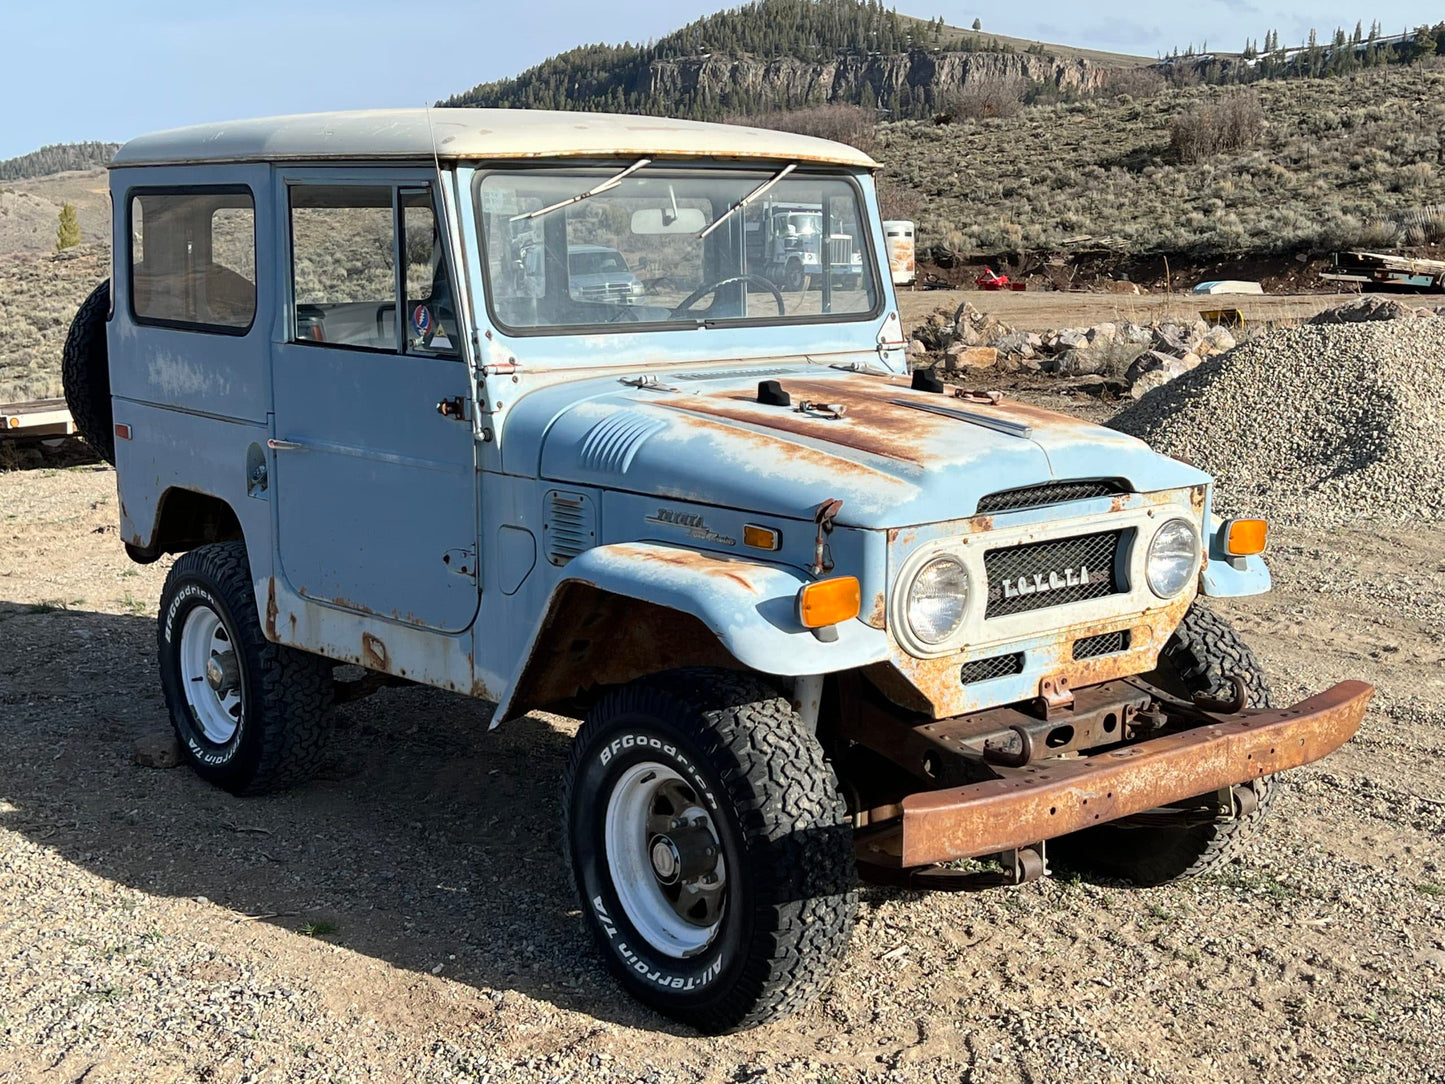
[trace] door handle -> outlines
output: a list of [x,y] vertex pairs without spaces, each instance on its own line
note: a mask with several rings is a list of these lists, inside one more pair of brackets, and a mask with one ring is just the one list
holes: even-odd
[[303,450],[307,447],[302,443],[294,441],[272,438],[267,441],[268,448],[275,450]]

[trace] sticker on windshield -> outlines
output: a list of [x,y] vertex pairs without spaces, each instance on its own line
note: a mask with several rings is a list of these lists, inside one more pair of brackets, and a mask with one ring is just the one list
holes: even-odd
[[481,190],[482,208],[484,213],[493,214],[505,214],[510,215],[517,213],[517,195],[515,189],[505,188],[489,185],[483,185]]
[[433,328],[433,318],[428,306],[419,303],[414,310],[412,316],[412,324],[418,336],[425,337]]

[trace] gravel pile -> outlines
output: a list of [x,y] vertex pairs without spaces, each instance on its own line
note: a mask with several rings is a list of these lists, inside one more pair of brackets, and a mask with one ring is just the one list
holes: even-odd
[[1307,327],[1273,331],[1209,360],[1118,414],[1109,424],[1216,476],[1215,509],[1222,514],[1259,514],[1284,523],[1321,526],[1377,517],[1389,521],[1445,520],[1445,456],[1441,455],[1445,400],[1445,321],[1430,319],[1367,324]]

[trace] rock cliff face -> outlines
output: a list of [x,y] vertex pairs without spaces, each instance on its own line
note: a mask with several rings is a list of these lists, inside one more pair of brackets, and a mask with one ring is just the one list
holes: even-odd
[[861,101],[867,87],[877,102],[885,104],[906,91],[911,99],[933,101],[974,85],[999,80],[1021,80],[1052,85],[1062,90],[1092,91],[1101,88],[1107,80],[1107,71],[1083,59],[1059,59],[1031,54],[972,52],[934,53],[918,50],[905,54],[882,56],[845,56],[815,63],[793,58],[762,60],[717,55],[653,61],[638,77],[647,82],[628,89],[667,101],[690,102],[697,99],[717,103],[741,97],[749,99],[770,98],[785,106]]

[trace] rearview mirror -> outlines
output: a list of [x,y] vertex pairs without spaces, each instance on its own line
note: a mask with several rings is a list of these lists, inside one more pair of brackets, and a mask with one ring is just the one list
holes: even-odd
[[639,210],[633,213],[631,220],[631,233],[641,235],[696,234],[702,231],[707,224],[703,211],[697,208],[662,209],[662,208]]

